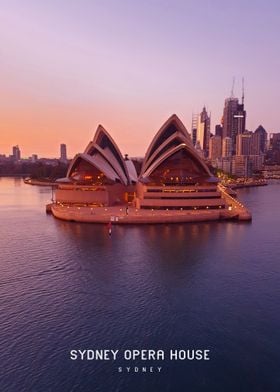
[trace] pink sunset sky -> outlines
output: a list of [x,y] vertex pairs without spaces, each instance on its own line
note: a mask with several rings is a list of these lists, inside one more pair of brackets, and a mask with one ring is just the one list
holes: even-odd
[[190,131],[192,113],[199,113],[204,105],[212,114],[211,132],[221,120],[224,101],[230,94],[233,75],[236,79],[234,94],[241,99],[241,78],[245,77],[245,105],[247,112],[247,128],[254,131],[261,123],[269,132],[280,132],[278,109],[279,104],[280,34],[280,6],[278,1],[238,1],[233,2],[218,0],[208,1],[154,0],[144,1],[83,0],[79,1],[63,0],[45,2],[32,0],[1,1],[0,16],[0,76],[1,84],[0,107],[0,154],[11,154],[12,145],[19,144],[24,158],[36,152],[39,156],[59,157],[59,143],[66,143],[70,157],[84,149],[100,123],[107,129],[120,147],[121,151],[132,156],[143,156],[154,134],[171,114],[176,113]]

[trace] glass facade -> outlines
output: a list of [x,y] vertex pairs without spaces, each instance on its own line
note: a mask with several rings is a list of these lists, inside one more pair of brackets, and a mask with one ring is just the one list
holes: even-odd
[[153,171],[149,177],[149,182],[155,184],[176,185],[180,185],[196,183],[201,177],[208,177],[200,163],[193,158],[185,149],[181,149],[175,153],[165,160]]

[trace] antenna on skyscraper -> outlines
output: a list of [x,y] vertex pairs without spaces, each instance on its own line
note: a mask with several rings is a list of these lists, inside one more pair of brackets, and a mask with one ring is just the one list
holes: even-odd
[[231,98],[235,97],[234,96],[234,91],[235,81],[235,77],[233,77],[232,87],[231,92]]
[[242,77],[242,104],[244,104],[244,77]]

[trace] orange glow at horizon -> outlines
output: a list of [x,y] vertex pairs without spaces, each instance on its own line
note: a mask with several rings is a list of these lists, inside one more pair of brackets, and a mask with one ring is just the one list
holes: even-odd
[[77,153],[83,151],[88,143],[93,137],[98,125],[102,124],[111,135],[120,148],[122,153],[131,156],[144,156],[149,143],[161,126],[172,113],[160,108],[156,112],[152,112],[147,108],[134,108],[115,103],[104,105],[73,103],[62,103],[37,102],[31,99],[22,100],[20,106],[15,98],[16,104],[7,105],[2,110],[0,124],[2,135],[0,142],[0,154],[11,155],[13,145],[19,145],[23,159],[37,153],[39,157],[59,157],[60,143],[65,143],[67,147],[67,155],[71,158]]

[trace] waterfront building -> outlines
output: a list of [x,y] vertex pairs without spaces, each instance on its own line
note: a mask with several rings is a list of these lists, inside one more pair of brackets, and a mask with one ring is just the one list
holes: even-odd
[[238,177],[250,177],[256,172],[261,170],[263,166],[264,159],[264,155],[237,155],[232,157],[232,174]]
[[248,177],[249,175],[249,167],[248,163],[249,161],[249,157],[246,155],[236,155],[232,157],[232,174],[238,177]]
[[[58,188],[55,193],[55,202],[51,208],[54,215],[61,219],[91,222],[107,222],[110,218],[121,223],[151,223],[225,219],[235,217],[242,219],[251,219],[251,215],[244,208],[234,201],[219,187],[217,178],[212,175],[203,158],[201,158],[194,147],[190,136],[183,124],[176,115],[172,115],[163,125],[154,137],[145,155],[139,174],[137,174],[133,161],[129,159],[127,155],[123,157],[117,145],[107,131],[100,124],[93,139],[83,152],[76,155],[70,164],[66,178],[57,180]],[[235,204],[235,210],[228,208],[229,204]]]
[[275,164],[280,164],[280,133],[272,133],[271,135],[270,133],[269,148],[268,155],[269,161],[270,163]]
[[224,173],[231,174],[232,170],[232,157],[230,156],[226,157],[222,157],[221,160],[221,167],[220,167],[223,171]]
[[193,147],[190,136],[182,123],[174,114],[160,129],[152,141],[145,155],[144,161],[137,185],[137,204],[140,208],[159,209],[210,209],[224,208],[225,205],[220,193],[217,189],[217,178],[213,177],[205,163]]
[[259,171],[263,169],[264,161],[264,156],[263,154],[255,155],[254,154],[249,156],[249,159],[251,170],[252,175],[255,172]]

